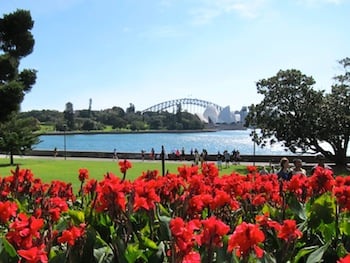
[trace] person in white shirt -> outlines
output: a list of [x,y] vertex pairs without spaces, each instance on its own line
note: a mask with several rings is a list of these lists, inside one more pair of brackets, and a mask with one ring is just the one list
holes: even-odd
[[307,175],[306,174],[306,170],[302,168],[302,160],[298,158],[297,158],[293,160],[294,167],[292,169],[292,175],[299,174]]

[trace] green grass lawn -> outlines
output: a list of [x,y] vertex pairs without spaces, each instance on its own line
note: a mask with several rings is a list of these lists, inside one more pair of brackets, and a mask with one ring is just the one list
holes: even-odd
[[[11,170],[15,170],[17,164],[23,169],[29,169],[33,172],[34,176],[40,178],[45,182],[49,183],[53,180],[58,180],[72,183],[74,191],[76,191],[80,185],[78,178],[79,170],[81,168],[86,168],[89,172],[89,178],[93,178],[100,180],[108,173],[112,173],[120,177],[122,177],[117,161],[108,160],[84,159],[69,159],[65,160],[60,158],[31,158],[15,157],[14,161],[15,165],[11,166],[9,165],[10,161],[8,157],[6,158],[2,157],[0,160],[0,177],[4,177],[11,174]],[[144,162],[131,160],[132,168],[127,171],[127,179],[133,180],[142,174],[142,172],[149,170],[158,170],[161,176],[162,168],[161,161],[146,161]],[[233,170],[244,174],[246,173],[246,167],[241,165],[232,165],[228,168],[225,168],[220,171],[220,175],[232,173]],[[174,162],[165,162],[165,171],[168,171],[172,173],[177,173],[177,167],[185,165],[191,165],[190,163]]]

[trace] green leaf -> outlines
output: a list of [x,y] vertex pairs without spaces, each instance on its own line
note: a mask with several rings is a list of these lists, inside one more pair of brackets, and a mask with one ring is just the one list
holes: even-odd
[[288,203],[290,208],[296,216],[298,216],[301,220],[305,221],[307,219],[306,215],[305,208],[297,199],[294,195],[288,199]]
[[316,250],[319,246],[309,246],[311,247],[307,247],[300,249],[295,257],[292,262],[295,263],[299,262],[300,259],[307,255]]
[[139,248],[138,244],[128,244],[127,248],[125,252],[125,258],[126,258],[128,263],[132,263],[136,262],[137,259],[141,258],[145,259],[144,263],[148,261],[146,257],[143,255],[143,251],[139,249]]
[[85,216],[83,212],[82,211],[70,210],[68,212],[69,215],[73,220],[76,225],[78,225],[85,222]]
[[308,215],[309,219],[309,226],[314,229],[317,229],[322,222],[326,224],[329,224],[334,222],[336,214],[336,210],[335,201],[333,197],[330,194],[326,193],[321,196],[314,201],[310,207],[310,210]]
[[142,245],[143,245],[148,248],[156,250],[158,250],[158,245],[152,240],[147,237],[141,237],[142,241]]
[[17,255],[16,249],[9,243],[5,237],[1,237],[0,241],[0,245],[1,249],[0,252],[4,252],[2,251],[5,250],[7,254],[11,257],[16,257]]
[[166,255],[165,249],[166,249],[164,244],[165,243],[161,242],[158,247],[158,251],[157,252],[152,254],[152,255],[148,257],[148,261],[154,263],[163,263]]
[[344,217],[340,219],[339,226],[340,233],[345,235],[350,236],[350,222],[349,217]]
[[169,226],[171,218],[172,217],[166,216],[158,216],[159,220],[159,226],[160,224],[159,233],[159,240],[164,241],[170,241],[171,235],[171,231]]
[[322,259],[324,254],[327,250],[330,244],[330,242],[327,242],[326,244],[320,247],[309,255],[309,256],[306,263],[317,263],[321,262]]
[[101,247],[93,250],[93,254],[95,259],[100,263],[108,263],[113,262],[113,254],[110,248],[106,246],[105,247]]

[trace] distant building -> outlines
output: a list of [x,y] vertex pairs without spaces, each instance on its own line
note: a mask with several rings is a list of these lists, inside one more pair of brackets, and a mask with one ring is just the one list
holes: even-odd
[[248,109],[245,105],[240,111],[231,112],[230,107],[231,106],[227,106],[224,108],[219,112],[216,107],[212,106],[214,105],[209,105],[205,110],[203,114],[202,115],[198,114],[197,114],[200,119],[204,122],[206,123],[219,124],[229,124],[244,123],[244,121],[248,113]]

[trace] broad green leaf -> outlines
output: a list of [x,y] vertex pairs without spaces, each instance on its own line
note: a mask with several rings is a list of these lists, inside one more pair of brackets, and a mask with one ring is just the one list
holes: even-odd
[[336,226],[335,222],[330,223],[332,224],[320,224],[319,228],[318,229],[321,234],[322,232],[323,241],[326,242],[330,241],[335,237],[336,233]]
[[127,248],[125,252],[125,257],[128,263],[133,263],[140,258],[143,258],[145,261],[142,262],[146,262],[148,261],[146,257],[143,255],[143,251],[139,249],[139,248],[138,244],[128,244]]
[[163,263],[166,255],[165,246],[163,242],[161,242],[158,246],[158,250],[157,252],[152,254],[153,255],[148,256],[148,261],[154,263]]
[[345,235],[350,236],[350,218],[348,217],[344,217],[340,219],[339,226],[340,233]]
[[336,210],[335,201],[330,194],[326,193],[328,194],[324,194],[316,199],[312,204],[308,215],[309,219],[309,226],[314,229],[318,228],[321,223],[329,224],[335,221]]
[[1,237],[0,242],[1,242],[0,244],[1,250],[0,252],[2,252],[2,250],[5,250],[7,254],[11,257],[13,257],[17,256],[17,253],[15,248],[9,243],[5,237]]
[[97,261],[99,263],[109,263],[113,262],[113,254],[111,250],[108,246],[104,247],[101,247],[97,249],[94,249],[93,252],[94,257]]
[[261,263],[275,263],[277,262],[275,257],[269,253],[265,252],[263,258],[261,259]]
[[305,208],[297,199],[295,196],[291,196],[288,200],[289,207],[293,212],[296,216],[298,216],[301,220],[305,220],[307,219],[306,215]]
[[84,212],[80,211],[73,210],[69,210],[68,215],[69,213],[69,215],[73,220],[76,225],[77,223],[77,225],[85,222],[85,217]]
[[300,259],[307,255],[316,250],[319,246],[309,246],[311,247],[307,247],[300,249],[295,257],[292,262],[295,263],[299,262]]
[[141,237],[142,241],[142,244],[146,247],[151,249],[158,250],[158,245],[152,240],[147,237]]
[[171,233],[169,225],[170,223],[171,217],[167,216],[163,215],[165,216],[158,216],[159,220],[160,229],[159,230],[159,240],[164,240],[169,241],[171,237]]
[[309,255],[309,256],[306,263],[317,263],[321,262],[322,259],[324,254],[327,250],[330,244],[330,242],[327,242],[326,244],[320,247]]

